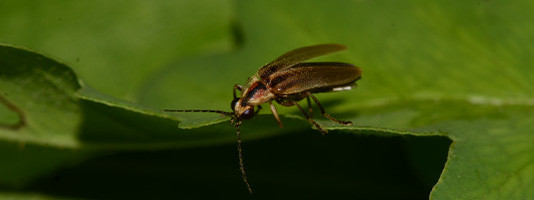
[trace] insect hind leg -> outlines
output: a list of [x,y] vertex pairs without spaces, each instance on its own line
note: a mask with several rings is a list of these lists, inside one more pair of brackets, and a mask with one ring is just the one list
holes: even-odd
[[316,103],[320,110],[323,116],[324,116],[330,120],[337,123],[348,126],[354,124],[350,121],[347,121],[339,120],[331,116],[327,113],[326,113],[324,109],[320,103],[317,98],[310,93],[309,92],[308,97],[311,97],[315,103]]
[[320,125],[315,122],[311,117],[297,102],[293,101],[291,101],[294,105],[298,107],[298,108],[305,116],[310,122],[311,123],[319,130],[323,133],[321,134],[326,134],[327,132],[326,130],[321,127],[320,126]]

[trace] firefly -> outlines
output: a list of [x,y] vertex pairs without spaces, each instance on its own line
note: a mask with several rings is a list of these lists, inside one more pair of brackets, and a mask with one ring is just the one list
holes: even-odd
[[[280,56],[271,62],[261,67],[256,74],[249,78],[245,86],[237,84],[233,86],[233,99],[230,104],[232,112],[216,110],[176,110],[166,109],[165,112],[207,112],[216,113],[231,117],[231,123],[236,127],[238,155],[241,174],[249,192],[252,193],[251,185],[248,182],[244,167],[243,161],[240,132],[239,128],[244,120],[249,120],[259,113],[262,104],[268,103],[271,111],[279,126],[282,128],[283,124],[272,101],[284,106],[296,106],[303,114],[307,120],[323,134],[328,132],[311,118],[312,111],[311,100],[317,105],[322,115],[332,121],[344,125],[352,125],[352,121],[345,121],[339,120],[326,113],[319,101],[313,94],[317,93],[350,90],[356,86],[355,82],[361,78],[362,70],[352,64],[340,62],[302,62],[312,58],[340,51],[345,50],[346,46],[339,44],[322,44],[299,48],[288,52]],[[307,112],[298,102],[306,98],[308,106]],[[239,97],[237,95],[237,89],[241,93]]]

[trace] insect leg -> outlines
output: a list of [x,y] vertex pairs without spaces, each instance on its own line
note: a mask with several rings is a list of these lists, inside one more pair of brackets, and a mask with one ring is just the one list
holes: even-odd
[[308,97],[311,97],[315,103],[316,103],[320,110],[323,115],[327,118],[334,122],[345,125],[352,125],[352,122],[350,121],[345,121],[339,120],[333,117],[326,113],[324,109],[319,102],[317,98],[310,93],[309,92]]
[[308,106],[308,112],[310,116],[313,116],[313,111],[309,95],[307,97],[306,95]]
[[272,112],[276,120],[281,128],[283,128],[283,125],[280,119],[276,109],[274,105],[273,105],[271,101],[269,101],[269,104]]
[[327,131],[319,126],[306,112],[297,102],[293,101],[294,105],[296,105],[299,109],[305,116],[316,128],[322,132],[322,134],[326,134],[327,132]]
[[236,94],[236,90],[238,90],[242,92],[243,86],[239,85],[240,84],[235,84],[233,88],[233,95],[234,99],[237,98]]
[[277,99],[277,103],[281,105],[289,107],[289,106],[293,106],[294,104],[294,102],[292,101],[283,101],[279,100],[279,102]]
[[263,108],[259,105],[257,105],[258,109],[255,111],[255,115],[258,115],[260,110]]

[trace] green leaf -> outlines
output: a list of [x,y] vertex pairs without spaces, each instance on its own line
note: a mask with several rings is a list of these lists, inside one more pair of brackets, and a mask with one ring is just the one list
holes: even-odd
[[10,192],[12,193],[0,193],[0,198],[4,200],[16,200],[20,199],[31,200],[62,200],[75,199],[73,198],[65,198],[54,196],[54,197],[41,194],[33,193],[16,193]]
[[[285,126],[280,130],[265,107],[262,115],[244,123],[241,132],[246,143],[245,156],[249,178],[258,196],[314,198],[328,197],[332,194],[373,199],[422,198],[442,199],[528,199],[533,196],[534,176],[533,93],[532,43],[534,38],[532,3],[527,1],[506,2],[478,1],[414,1],[404,2],[376,1],[244,1],[203,4],[187,1],[172,3],[114,2],[36,4],[32,2],[1,3],[0,34],[2,41],[21,44],[65,60],[85,80],[83,85],[68,66],[27,50],[4,45],[0,49],[0,157],[5,164],[0,165],[0,189],[10,191],[18,190],[84,198],[112,197],[103,195],[109,186],[100,181],[121,171],[125,174],[111,180],[116,191],[146,191],[137,198],[159,196],[178,197],[173,188],[180,188],[180,197],[219,196],[248,197],[239,176],[234,146],[235,130],[224,118],[216,115],[186,113],[166,115],[162,109],[215,109],[228,111],[233,83],[242,83],[260,67],[286,51],[303,46],[322,43],[342,43],[349,47],[348,51],[317,59],[349,62],[363,68],[363,77],[354,91],[316,95],[326,109],[334,117],[355,122],[355,126],[345,127],[332,123],[315,112],[314,118],[332,134],[320,137],[294,108],[278,108]],[[151,191],[128,179],[138,177],[141,183],[159,182]],[[451,140],[447,161],[438,180],[444,162],[443,153]],[[153,177],[170,177],[166,182]],[[90,187],[95,193],[83,194]],[[68,177],[81,177],[82,182]],[[235,52],[229,50],[241,44]]]
[[147,75],[157,73],[169,63],[176,59],[207,53],[227,51],[232,47],[232,40],[230,32],[231,14],[232,7],[228,0],[214,0],[207,2],[188,1],[158,2],[147,2],[142,0],[109,2],[105,1],[75,2],[58,0],[51,3],[28,1],[6,1],[0,2],[0,9],[2,13],[0,20],[0,41],[20,45],[56,56],[67,63],[78,72],[83,79],[103,93],[129,100],[138,98],[137,89],[145,84]]
[[[534,184],[532,162],[534,153],[531,117],[534,90],[532,77],[531,56],[524,52],[532,52],[530,45],[517,45],[533,43],[534,30],[527,24],[534,18],[529,10],[534,6],[526,2],[510,4],[503,4],[496,2],[440,2],[411,4],[406,2],[365,1],[361,2],[317,2],[310,4],[299,2],[275,2],[247,1],[239,4],[238,9],[244,34],[249,42],[238,53],[222,58],[216,56],[181,62],[165,73],[154,78],[156,84],[148,89],[141,102],[150,105],[184,105],[188,108],[201,106],[213,109],[223,109],[211,105],[225,105],[218,101],[225,91],[217,86],[226,85],[228,93],[233,82],[226,81],[250,76],[255,70],[240,66],[260,66],[284,52],[296,47],[320,43],[338,42],[349,45],[349,51],[325,60],[338,60],[349,61],[363,68],[363,77],[354,93],[318,95],[321,100],[326,102],[328,111],[355,122],[355,127],[339,127],[325,120],[318,120],[329,129],[360,131],[364,127],[370,127],[374,134],[389,133],[406,133],[416,135],[445,135],[453,140],[446,166],[440,179],[432,191],[431,198],[442,199],[475,199],[479,198],[500,199],[520,199],[534,196],[530,189]],[[170,85],[186,85],[193,84],[195,90],[205,91],[195,95],[195,99],[185,98]],[[208,70],[217,63],[228,68]],[[192,76],[196,71],[204,71],[200,76]],[[184,93],[191,93],[189,88],[183,87]],[[221,77],[213,77],[212,73],[218,73]],[[261,12],[270,15],[254,15]],[[293,112],[285,110],[281,113]]]
[[[71,160],[84,152],[74,153],[62,150],[60,148],[72,148],[79,145],[75,134],[81,121],[80,110],[78,99],[73,96],[74,92],[80,88],[75,75],[72,70],[62,64],[35,53],[22,49],[1,45],[0,50],[0,87],[1,110],[2,116],[11,116],[11,120],[4,122],[0,130],[0,149],[0,156],[3,161],[0,172],[0,184],[22,185],[33,178],[58,167],[59,163]],[[40,167],[34,170],[34,166]]]
[[[63,64],[49,59],[41,55],[29,51],[8,46],[2,45],[0,48],[0,67],[0,79],[2,102],[3,106],[9,110],[3,108],[5,115],[11,115],[17,113],[19,126],[6,127],[0,131],[1,137],[6,140],[17,141],[21,141],[65,147],[72,147],[77,145],[74,132],[81,121],[80,110],[77,98],[73,95],[80,87],[76,76],[72,70]],[[61,123],[49,123],[54,119],[71,119],[67,121],[57,121]],[[55,134],[48,135],[38,134],[44,132],[51,132]],[[16,130],[17,134],[13,134]]]

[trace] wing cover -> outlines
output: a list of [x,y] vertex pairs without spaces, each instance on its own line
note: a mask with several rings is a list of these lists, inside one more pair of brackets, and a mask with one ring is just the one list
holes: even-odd
[[347,63],[331,62],[320,62],[316,63],[302,63],[285,70],[277,72],[271,75],[268,83],[271,88],[271,91],[276,94],[294,94],[306,91],[317,92],[332,91],[333,88],[352,84],[361,77],[361,69],[352,65]]
[[319,56],[328,54],[346,49],[346,46],[339,44],[321,44],[323,45],[318,45],[299,48],[286,53],[277,58],[271,62],[262,67],[258,70],[257,75],[262,79],[264,79],[276,72],[290,67],[303,61]]

